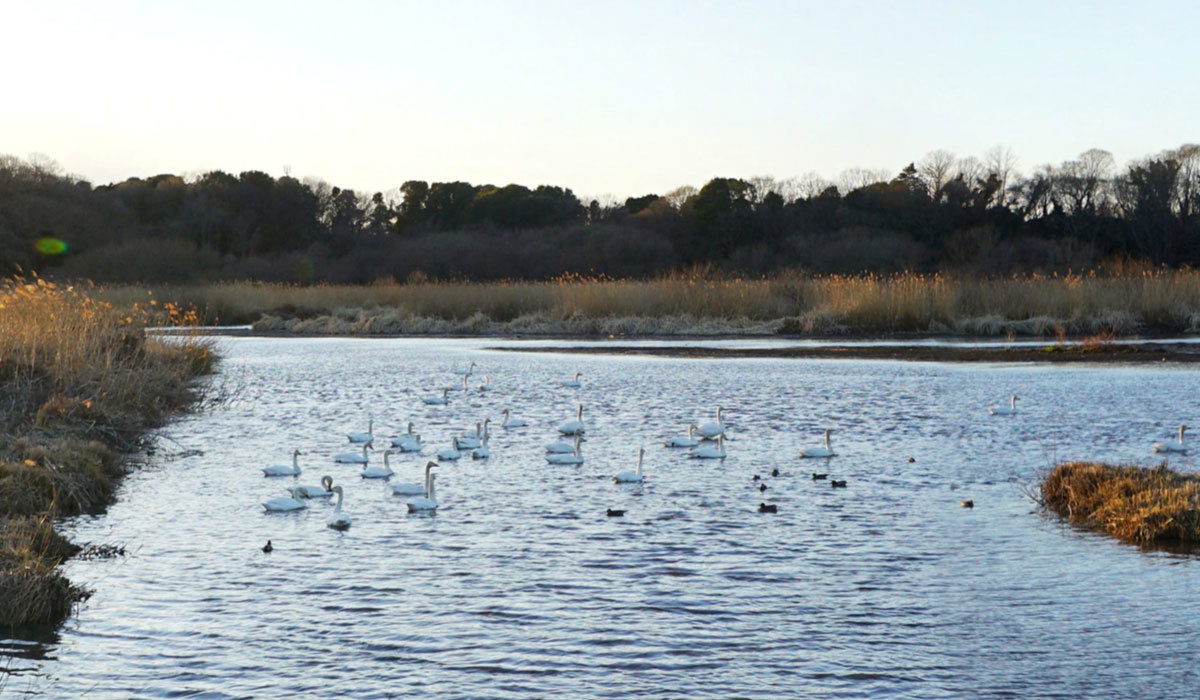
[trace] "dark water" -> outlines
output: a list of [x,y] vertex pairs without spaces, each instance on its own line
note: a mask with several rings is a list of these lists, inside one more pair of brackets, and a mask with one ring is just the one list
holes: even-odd
[[[6,691],[66,697],[652,697],[1197,697],[1200,693],[1200,562],[1193,556],[1147,551],[1074,530],[1039,512],[1024,491],[1055,459],[1155,460],[1149,447],[1195,417],[1200,373],[1178,368],[995,366],[792,360],[702,360],[510,354],[480,350],[495,340],[224,339],[224,379],[242,389],[230,405],[167,427],[156,464],[129,477],[107,515],[74,519],[65,529],[75,541],[123,543],[132,553],[124,559],[71,562],[67,574],[96,592],[54,640],[9,658]],[[430,452],[479,419],[492,416],[491,460],[439,466],[437,515],[411,515],[383,483],[359,479],[357,466],[332,464],[349,431],[365,430],[368,410],[385,436],[414,421]],[[327,504],[296,514],[264,514],[259,504],[292,483],[316,484],[324,473],[344,485],[353,528],[343,534],[326,528]],[[661,447],[663,438],[710,419],[719,404],[731,426],[726,461],[701,461]],[[588,430],[582,467],[548,466],[541,450],[582,401]],[[475,360],[496,390],[452,395],[448,407],[425,407],[418,398],[456,382],[449,370]],[[293,446],[305,451],[300,479],[265,479],[259,467],[287,461]],[[837,456],[828,463],[797,459],[798,448],[818,445],[824,428],[833,427]],[[645,486],[615,486],[610,475],[633,467],[639,445],[647,446]],[[396,455],[397,480],[416,481],[425,457]],[[989,417],[984,407],[1021,395],[1017,417]],[[506,432],[495,425],[504,406],[532,427]],[[810,480],[812,470],[849,481],[845,490]],[[557,387],[578,369],[583,389]],[[780,508],[774,516],[756,512],[764,500]],[[754,489],[755,473],[766,476],[767,492]],[[607,507],[627,510],[624,518],[605,517]],[[203,455],[169,459],[190,449]]]

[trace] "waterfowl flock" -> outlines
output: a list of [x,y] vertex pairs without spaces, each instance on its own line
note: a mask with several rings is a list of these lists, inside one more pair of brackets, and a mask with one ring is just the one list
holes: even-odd
[[[426,445],[413,422],[407,422],[407,431],[388,439],[387,448],[382,450],[382,466],[371,464],[371,452],[375,451],[375,416],[368,413],[366,431],[345,433],[347,445],[354,450],[335,454],[333,463],[360,465],[359,478],[388,481],[395,476],[390,460],[393,455],[411,453],[427,456],[421,481],[389,483],[392,495],[407,498],[406,506],[409,513],[433,513],[439,508],[436,490],[437,469],[445,463],[452,463],[468,455],[474,460],[487,460],[491,455],[489,441],[492,417],[485,417],[476,422],[473,430],[462,431],[452,436],[439,449]],[[317,485],[298,485],[287,488],[288,495],[272,497],[261,504],[267,513],[288,513],[307,509],[311,501],[330,503],[337,499],[326,525],[337,530],[347,530],[351,524],[350,516],[343,509],[345,489],[326,474]],[[661,444],[671,450],[687,450],[687,457],[704,460],[724,460],[727,456],[726,445],[729,424],[725,422],[725,409],[717,406],[714,421],[686,425],[686,434],[669,437]],[[544,446],[544,458],[548,464],[575,466],[584,464],[583,442],[587,433],[584,403],[577,403],[574,418],[558,424],[555,431],[561,438]],[[799,449],[795,456],[800,459],[823,459],[828,466],[838,454],[832,446],[833,428],[823,430],[823,445]],[[647,453],[644,446],[638,449],[634,468],[612,474],[611,481],[618,485],[643,484],[647,480],[643,468]],[[304,452],[294,448],[291,464],[266,466],[261,469],[265,477],[298,477],[303,473],[298,459]],[[1154,442],[1153,451],[1186,454],[1185,433],[1188,426],[1180,425],[1176,442]],[[512,416],[510,408],[503,408],[498,417],[498,425],[506,431],[529,427],[529,422]],[[1018,396],[1012,395],[1008,405],[986,406],[987,413],[994,416],[1015,416]],[[811,472],[811,481],[825,481],[833,489],[848,488],[847,479],[830,478],[829,472]],[[450,405],[450,389],[443,389],[441,394],[422,397],[423,404],[433,406]],[[463,392],[470,391],[468,381],[477,364],[472,363],[465,369],[451,369],[461,382]],[[561,388],[581,388],[582,373],[577,372],[572,378],[556,382]],[[764,494],[771,488],[762,476],[754,473],[752,480],[755,489]],[[778,505],[763,502],[757,510],[761,513],[778,513]],[[485,376],[484,382],[477,391],[495,391],[490,378]],[[607,517],[624,516],[625,510],[608,508]],[[779,467],[772,467],[769,477],[781,477]],[[973,500],[961,501],[963,508],[973,508]]]

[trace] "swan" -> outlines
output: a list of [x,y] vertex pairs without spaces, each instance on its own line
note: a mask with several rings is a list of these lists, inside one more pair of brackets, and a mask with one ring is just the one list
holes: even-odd
[[333,460],[337,463],[364,464],[368,463],[367,451],[373,448],[368,444],[363,444],[361,455],[357,453],[342,453],[335,456]]
[[439,461],[455,461],[461,458],[461,452],[454,447],[446,448],[438,451],[436,456]]
[[426,496],[412,499],[407,502],[408,512],[427,511],[432,511],[437,509],[438,505],[436,497],[435,484],[436,474],[430,473],[428,477],[428,487],[426,492]]
[[688,437],[674,436],[666,440],[664,444],[667,447],[672,448],[695,447],[700,444],[700,440],[694,436],[697,427],[694,423],[688,426]]
[[576,435],[573,451],[569,454],[555,453],[546,455],[546,459],[548,463],[554,464],[577,465],[582,464],[584,460],[581,454],[581,438]]
[[419,452],[422,448],[420,441],[420,435],[413,432],[413,422],[408,422],[408,432],[399,436],[391,438],[391,447],[399,449],[402,452]]
[[1187,447],[1184,441],[1184,433],[1189,427],[1185,425],[1180,425],[1178,435],[1177,442],[1171,442],[1161,443],[1157,442],[1152,445],[1155,452],[1165,452],[1187,454]]
[[716,414],[716,422],[702,424],[697,427],[695,433],[706,439],[715,439],[719,436],[723,435],[727,427],[722,418],[723,412],[723,408],[718,406]]
[[449,389],[444,389],[441,396],[436,395],[423,397],[422,400],[426,405],[446,405],[448,402],[448,397]]
[[628,471],[620,472],[612,477],[615,483],[643,483],[642,467],[645,448],[639,448],[637,464],[635,471]]
[[457,368],[453,369],[453,373],[457,375],[470,376],[473,372],[476,366],[476,362],[471,362],[469,366],[466,370],[459,369]]
[[373,442],[373,417],[369,416],[368,427],[368,432],[349,433],[347,436],[350,443],[359,444],[365,443],[370,444]]
[[484,375],[484,383],[478,386],[478,391],[483,392],[491,391],[493,388],[490,384],[490,380],[488,375]]
[[569,380],[565,380],[561,381],[561,386],[568,388],[581,388],[581,383],[580,379],[583,373],[579,372],[576,372],[573,379]]
[[264,476],[268,477],[279,476],[300,476],[301,470],[298,464],[298,456],[304,453],[295,448],[292,457],[293,457],[292,466],[280,465],[272,465],[262,469]]
[[383,456],[384,464],[382,467],[374,466],[365,466],[360,475],[363,478],[381,478],[386,479],[391,477],[394,473],[389,464],[389,457],[394,451],[389,449],[384,451]]
[[693,458],[708,459],[724,459],[727,455],[724,446],[724,435],[718,435],[717,439],[717,443],[715,447],[711,445],[695,448],[689,453],[689,457]]
[[586,431],[582,419],[583,407],[581,403],[577,410],[577,416],[576,420],[563,422],[557,429],[561,434],[568,435],[581,435]]
[[509,409],[505,408],[502,412],[504,419],[502,426],[505,429],[523,427],[527,427],[527,421],[520,419],[511,419],[509,416]]
[[332,487],[333,483],[330,476],[326,475],[322,477],[320,486],[306,485],[295,486],[289,489],[294,498],[305,498],[309,499],[320,498],[330,498],[333,494]]
[[349,528],[351,524],[349,516],[342,511],[342,507],[344,494],[341,486],[334,486],[333,490],[337,495],[337,501],[333,513],[327,520],[327,527],[337,530],[345,530]]
[[285,497],[278,497],[269,499],[262,504],[264,508],[267,512],[288,512],[307,508],[307,504],[305,500],[290,496]]
[[546,445],[545,448],[546,453],[555,454],[559,454],[570,453],[574,451],[574,444],[563,441],[560,441]]
[[408,482],[392,484],[391,487],[394,495],[404,495],[417,496],[426,494],[428,490],[428,484],[431,471],[438,464],[433,461],[429,461],[425,468],[425,477],[423,483]]
[[1018,399],[1017,395],[1012,395],[1010,401],[1010,407],[996,406],[991,406],[987,408],[989,415],[1015,415],[1017,410],[1015,405]]
[[473,459],[486,459],[490,457],[490,452],[488,444],[489,436],[485,433],[483,438],[481,447],[478,448],[472,451],[471,455]]
[[824,448],[807,448],[800,450],[799,457],[804,458],[827,458],[837,455],[832,451],[830,437],[833,429],[826,429],[824,432]]
[[463,435],[455,438],[455,447],[460,450],[467,449],[475,449],[481,447],[483,443],[483,439],[489,434],[487,429],[490,419],[486,419],[482,424],[477,422],[475,436]]

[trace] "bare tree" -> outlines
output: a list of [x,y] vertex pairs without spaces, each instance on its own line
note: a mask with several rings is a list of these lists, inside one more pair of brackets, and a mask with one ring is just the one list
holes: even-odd
[[1081,154],[1078,159],[1063,163],[1055,180],[1055,191],[1062,196],[1058,201],[1067,213],[1084,213],[1093,214],[1103,211],[1111,202],[1111,172],[1114,166],[1114,161],[1111,153],[1100,149],[1091,149]]
[[664,195],[664,199],[676,210],[680,210],[686,201],[698,193],[697,188],[689,185],[683,185]]
[[839,185],[843,192],[847,193],[877,183],[889,181],[891,173],[885,169],[867,169],[854,167],[843,170],[839,177]]
[[917,165],[918,174],[922,177],[934,202],[940,201],[945,184],[953,178],[954,174],[953,170],[956,160],[955,155],[951,152],[943,150],[936,150],[927,154]]
[[806,199],[812,199],[818,196],[834,183],[824,178],[818,173],[814,171],[809,171],[796,178],[797,196]]
[[1002,207],[1008,204],[1008,191],[1011,181],[1018,179],[1016,171],[1017,159],[1011,147],[998,145],[986,151],[984,163],[989,175],[994,175],[1001,185],[997,191],[995,204]]

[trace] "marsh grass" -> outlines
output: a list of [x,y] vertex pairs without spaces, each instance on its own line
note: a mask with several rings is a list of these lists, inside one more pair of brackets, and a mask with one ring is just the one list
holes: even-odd
[[1184,333],[1200,331],[1200,271],[1129,267],[1113,274],[1037,275],[995,279],[929,274],[812,276],[790,271],[767,278],[728,278],[705,268],[643,280],[595,278],[566,275],[551,281],[464,282],[423,280],[403,284],[387,279],[368,286],[302,286],[241,282],[146,289],[126,287],[100,290],[100,296],[124,309],[157,298],[195,309],[207,323],[256,323],[259,330],[316,333],[726,334],[860,334],[923,333],[992,336],[1088,336],[1110,333],[1117,337],[1141,332]]
[[107,504],[124,469],[120,453],[137,447],[147,430],[201,398],[193,379],[212,370],[216,359],[210,341],[196,337],[173,338],[170,342],[146,338],[145,323],[165,315],[186,323],[187,317],[172,305],[132,304],[122,310],[94,297],[90,288],[61,286],[36,278],[0,282],[0,523],[0,624],[20,625],[61,619],[81,594],[56,569],[62,558],[69,554],[49,525],[56,516],[94,511]]
[[1089,462],[1071,462],[1058,465],[1045,476],[1040,487],[1040,502],[1075,524],[1104,531],[1122,540],[1140,544],[1171,543],[1200,544],[1200,475],[1188,475],[1173,471],[1164,464],[1149,469],[1134,465],[1118,466]]

